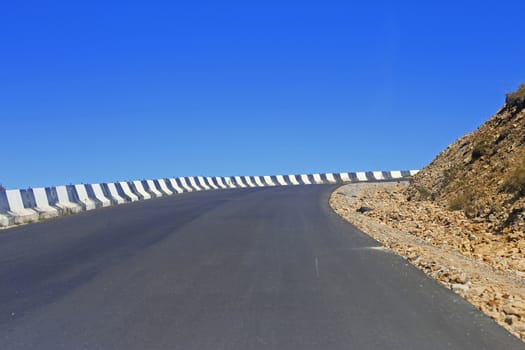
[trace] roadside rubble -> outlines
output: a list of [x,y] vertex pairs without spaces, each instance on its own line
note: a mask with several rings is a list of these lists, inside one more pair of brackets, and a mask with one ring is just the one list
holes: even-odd
[[459,211],[451,211],[430,201],[407,201],[406,190],[408,183],[399,183],[351,184],[340,187],[330,197],[330,206],[342,217],[424,272],[464,298],[520,339],[525,340],[525,241],[511,235],[493,234],[485,222],[477,222]]

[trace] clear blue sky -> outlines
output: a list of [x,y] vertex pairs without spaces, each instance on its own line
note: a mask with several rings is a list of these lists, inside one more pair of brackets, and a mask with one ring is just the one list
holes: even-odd
[[505,94],[525,82],[524,1],[259,1],[164,1],[106,1],[4,1],[0,6],[0,181],[7,189],[65,184],[196,175],[254,175],[374,170],[418,169],[424,166],[457,137],[476,128],[501,107]]

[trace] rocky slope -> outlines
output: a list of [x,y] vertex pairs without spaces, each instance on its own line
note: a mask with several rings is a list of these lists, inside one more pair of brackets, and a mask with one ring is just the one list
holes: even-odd
[[407,191],[408,200],[430,200],[449,209],[462,211],[470,218],[487,224],[488,229],[495,233],[505,234],[512,240],[525,239],[525,83],[515,92],[507,95],[506,103],[496,114],[474,132],[462,137],[437,156],[434,161],[415,176]]
[[330,202],[333,209],[344,218],[383,244],[385,248],[405,258],[428,275],[462,296],[513,334],[525,341],[525,84],[517,91],[507,95],[506,103],[495,115],[475,131],[462,137],[437,156],[435,160],[415,176],[409,184],[383,184],[379,186],[368,184],[364,186],[348,185],[340,188],[333,193]]

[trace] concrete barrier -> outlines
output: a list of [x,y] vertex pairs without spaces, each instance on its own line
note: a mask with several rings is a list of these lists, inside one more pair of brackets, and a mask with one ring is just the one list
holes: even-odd
[[309,175],[303,174],[301,175],[300,176],[301,181],[302,179],[303,184],[309,185],[312,184],[309,179],[308,176]]
[[228,188],[236,188],[236,187],[233,182],[231,178],[229,177],[225,177],[224,176],[223,181],[227,187]]
[[230,188],[241,188],[240,184],[238,184],[234,176],[230,177],[227,177],[227,183],[229,184]]
[[238,187],[235,182],[233,178],[234,177],[225,177],[224,176],[223,181],[227,186],[228,188],[233,189]]
[[351,181],[350,177],[348,173],[340,173],[340,176],[343,182],[351,182],[352,180]]
[[246,183],[248,187],[256,187],[254,183],[253,183],[251,178],[248,176],[244,176],[245,183]]
[[167,181],[168,186],[170,186],[172,190],[179,194],[184,192],[184,189],[180,187],[180,186],[177,182],[175,178],[170,178],[168,182]]
[[276,185],[272,180],[270,176],[263,176],[263,179],[266,184],[266,185],[271,186],[276,186]]
[[156,187],[153,180],[146,180],[141,183],[143,183],[143,187],[154,197],[162,197],[163,195]]
[[141,181],[135,180],[137,181],[130,181],[129,183],[130,187],[133,191],[140,199],[144,200],[151,199],[152,197],[144,188]]
[[193,192],[194,190],[186,181],[186,179],[182,177],[183,178],[178,178],[178,179],[180,183],[184,189],[185,190],[189,192]]
[[152,180],[122,182],[102,184],[72,185],[20,190],[0,190],[0,227],[34,221],[40,218],[49,218],[62,214],[75,213],[86,210],[145,199],[196,191],[241,188],[299,185],[326,184],[404,180],[418,173],[418,169],[404,171],[383,171],[302,174],[298,175],[213,177],[186,177]]
[[228,186],[224,184],[223,179],[220,177],[216,177],[215,180],[216,180],[218,184],[221,189],[225,189],[229,187]]
[[356,172],[355,174],[357,178],[358,181],[368,181],[368,179],[366,175],[366,173],[362,172]]
[[[70,197],[66,186],[58,186],[49,189],[51,192],[56,191],[56,202],[49,202],[54,206],[60,209],[62,214],[78,213],[78,212],[82,211],[82,206],[70,200]],[[55,199],[54,196],[51,196],[52,199]],[[48,199],[50,196],[48,193]],[[46,187],[46,192],[48,189]]]
[[174,192],[169,189],[164,179],[158,179],[160,180],[155,180],[153,181],[157,188],[163,195],[168,196],[173,195]]
[[27,208],[25,208],[23,202],[20,190],[16,189],[17,190],[9,190],[5,191],[6,196],[9,209],[8,208],[7,214],[13,218],[13,224],[19,224],[36,221],[39,217],[39,214],[34,210]]
[[326,173],[325,175],[328,183],[337,183],[337,181],[334,176],[334,174],[330,173]]
[[277,183],[280,183],[278,184],[284,186],[288,185],[285,180],[283,176],[281,175],[277,175],[276,177]]
[[139,199],[139,198],[132,190],[127,182],[118,182],[118,184],[122,192],[121,193],[128,198],[130,199],[128,200],[132,202],[140,200]]
[[313,174],[313,176],[315,184],[323,184],[323,180],[321,178],[320,174],[316,173],[317,174]]
[[201,188],[206,191],[211,189],[205,181],[203,177],[200,176],[196,178],[196,181],[197,183],[200,187]]
[[6,227],[13,224],[14,222],[13,218],[8,215],[7,213],[9,210],[9,204],[7,198],[7,196],[5,190],[1,189],[0,190],[0,227]]
[[109,198],[110,198],[114,205],[115,204],[122,204],[131,201],[130,199],[121,196],[117,187],[115,183],[105,183],[107,184],[102,184],[103,189],[105,189]]
[[35,188],[31,190],[33,194],[35,202],[33,209],[37,211],[41,219],[46,219],[58,216],[60,213],[58,209],[51,206],[49,202],[45,188]]
[[401,179],[403,177],[401,173],[401,171],[392,171],[390,172],[393,179]]
[[70,197],[75,196],[75,194],[71,194],[72,191],[76,192],[76,202],[81,205],[84,210],[92,210],[96,208],[97,206],[97,202],[89,197],[86,190],[85,185],[81,184],[79,185],[72,185],[70,188],[68,185],[70,192]]
[[241,180],[243,179],[239,176],[234,176],[234,178],[233,178],[238,187],[242,188],[246,188],[248,186]]
[[191,187],[196,191],[202,191],[202,187],[201,189],[199,185],[198,186],[194,177],[187,177],[187,183],[189,183],[190,187]]
[[262,180],[260,176],[254,176],[254,181],[257,187],[264,187],[266,186]]
[[382,172],[372,172],[373,176],[374,179],[377,180],[383,180],[385,179]]
[[221,188],[218,186],[219,185],[215,183],[213,178],[211,177],[206,177],[206,180],[209,186],[213,189],[216,189],[214,190]]
[[112,203],[111,199],[107,197],[105,195],[101,184],[93,184],[89,185],[86,185],[86,191],[91,199],[99,203],[98,204],[97,206],[106,207],[111,205]]
[[295,175],[288,175],[288,180],[291,185],[298,185],[300,184],[297,180]]

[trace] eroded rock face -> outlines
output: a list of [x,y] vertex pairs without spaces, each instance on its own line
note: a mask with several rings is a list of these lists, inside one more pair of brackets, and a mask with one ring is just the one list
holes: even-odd
[[467,217],[485,225],[487,229],[493,233],[506,235],[512,240],[520,240],[525,238],[525,105],[525,84],[519,90],[512,94],[507,95],[507,103],[491,118],[475,131],[462,137],[437,156],[434,161],[415,176],[406,192],[408,200],[427,200],[432,201],[450,210],[462,211]]

